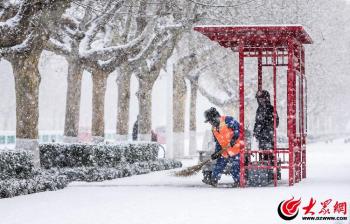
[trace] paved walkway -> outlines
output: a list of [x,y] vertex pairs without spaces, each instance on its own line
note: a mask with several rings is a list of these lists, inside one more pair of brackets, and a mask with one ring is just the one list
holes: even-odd
[[[331,145],[324,144],[310,145],[308,153],[308,178],[293,187],[288,186],[238,189],[228,188],[221,189],[208,187],[201,183],[201,175],[185,178],[174,177],[171,170],[158,172],[97,183],[91,183],[75,182],[69,185],[66,189],[54,192],[46,192],[0,200],[0,223],[9,224],[117,224],[121,223],[134,224],[173,224],[177,223],[181,224],[246,223],[282,223],[277,213],[277,206],[283,200],[289,199],[293,196],[303,200],[303,206],[312,197],[321,201],[329,198],[346,201],[350,204],[350,148],[347,144],[335,143]],[[222,182],[231,182],[229,177],[224,177]],[[297,216],[296,221],[291,223],[301,223]]]

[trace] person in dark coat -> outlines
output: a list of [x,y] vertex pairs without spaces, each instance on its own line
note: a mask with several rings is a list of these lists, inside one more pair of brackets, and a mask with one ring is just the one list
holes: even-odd
[[133,141],[137,141],[138,137],[138,126],[139,116],[138,114],[137,119],[134,124],[133,127],[132,135],[132,139]]
[[[258,107],[256,112],[256,116],[253,134],[258,141],[259,145],[259,150],[270,150],[274,148],[274,140],[273,136],[274,130],[274,107],[271,105],[269,92],[265,90],[259,90],[256,95],[256,98],[258,103]],[[271,161],[268,163],[273,164],[273,160],[274,158],[273,154],[265,154],[260,156],[259,154],[260,160],[264,160]],[[276,112],[276,129],[279,124],[279,118]]]
[[158,137],[156,133],[152,130],[151,131],[151,141],[153,142],[157,142],[158,141]]
[[[139,116],[138,114],[137,119],[134,124],[133,127],[132,135],[132,139],[133,141],[137,141],[138,139],[138,134],[139,130],[138,129]],[[151,141],[156,142],[157,142],[158,138],[157,134],[152,130],[151,131]]]

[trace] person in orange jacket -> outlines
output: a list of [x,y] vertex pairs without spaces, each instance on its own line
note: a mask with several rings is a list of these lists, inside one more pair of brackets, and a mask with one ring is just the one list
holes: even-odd
[[[212,159],[217,161],[216,162],[211,172],[207,173],[203,180],[204,183],[214,186],[216,186],[226,166],[229,162],[232,163],[232,169],[229,171],[234,181],[234,185],[238,187],[240,180],[240,147],[238,142],[240,131],[240,123],[230,116],[221,116],[219,112],[213,107],[205,111],[204,115],[206,120],[204,121],[210,123],[212,127],[212,131],[215,142],[215,152],[211,156]],[[220,154],[216,153],[225,147],[225,150]]]

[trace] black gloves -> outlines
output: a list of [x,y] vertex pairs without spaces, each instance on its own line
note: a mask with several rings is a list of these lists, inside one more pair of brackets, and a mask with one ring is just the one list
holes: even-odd
[[236,143],[236,139],[232,139],[230,142],[230,147],[233,147]]
[[239,135],[235,135],[235,137],[234,135],[230,142],[230,146],[233,147],[236,143],[239,137]]
[[218,159],[221,155],[220,153],[214,153],[211,155],[211,159],[214,160]]

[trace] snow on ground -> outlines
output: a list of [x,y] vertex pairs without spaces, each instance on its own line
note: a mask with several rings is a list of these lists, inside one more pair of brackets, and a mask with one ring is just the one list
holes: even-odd
[[[66,189],[54,192],[46,192],[0,200],[0,223],[9,224],[114,224],[122,223],[133,224],[139,223],[145,224],[201,223],[199,224],[227,223],[286,223],[277,215],[277,206],[283,200],[290,199],[292,195],[297,199],[301,197],[304,207],[312,196],[318,202],[330,199],[348,202],[348,211],[350,202],[350,144],[345,144],[340,140],[330,144],[320,143],[308,145],[308,178],[292,187],[285,185],[277,187],[251,188],[240,189],[232,188],[215,188],[207,187],[201,183],[201,174],[188,178],[179,178],[171,175],[173,171],[163,171],[144,175],[136,176],[97,183],[90,183],[76,182],[69,185]],[[301,221],[300,214],[296,219],[288,223],[308,223],[305,221]],[[222,182],[230,182],[230,178],[226,176]],[[194,161],[185,161],[185,165],[189,165]],[[326,223],[350,223],[350,222],[331,222]],[[323,223],[318,220],[311,223]]]

